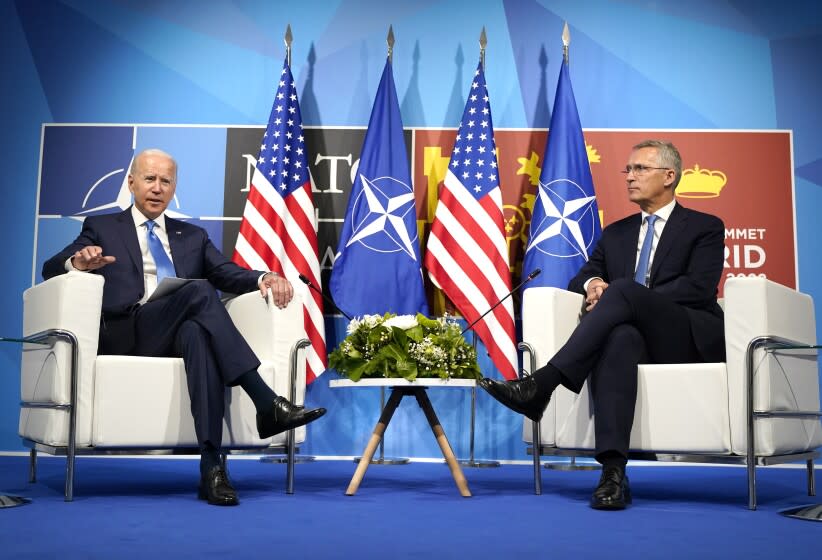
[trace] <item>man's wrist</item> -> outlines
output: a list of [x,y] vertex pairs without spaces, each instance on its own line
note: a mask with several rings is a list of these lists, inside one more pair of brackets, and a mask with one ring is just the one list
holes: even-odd
[[73,255],[67,259],[64,265],[65,270],[68,272],[75,271],[79,271],[84,272],[88,270],[86,269],[81,269],[77,268],[74,264],[74,255]]
[[587,293],[588,288],[591,283],[596,280],[602,281],[604,280],[600,277],[591,277],[593,278],[589,278],[583,285],[583,290]]
[[263,283],[266,277],[270,275],[274,277],[278,277],[279,275],[278,273],[273,271],[269,271],[262,274],[258,279],[258,286],[262,286]]

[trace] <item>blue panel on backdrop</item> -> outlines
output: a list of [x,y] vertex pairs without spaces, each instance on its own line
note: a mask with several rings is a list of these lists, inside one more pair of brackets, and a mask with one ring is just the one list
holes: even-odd
[[[178,164],[178,181],[175,200],[171,204],[168,209],[181,215],[175,217],[223,217],[223,206],[226,162],[226,127],[174,127],[138,126],[136,133],[136,153],[148,148],[159,148],[173,156]],[[211,238],[218,240],[222,237]]]
[[122,189],[127,188],[125,181],[133,153],[133,127],[79,126],[46,126],[44,131],[41,181],[38,213],[56,215],[87,215],[112,211],[111,205],[122,196]]
[[82,220],[75,218],[66,217],[62,218],[39,218],[37,222],[38,233],[34,258],[34,284],[44,280],[41,273],[43,264],[46,260],[60,251],[76,238],[82,228]]
[[192,218],[193,222],[205,228],[219,248],[222,238],[222,221],[199,219],[205,217],[221,217],[223,213],[226,133],[223,127],[106,126],[79,125],[75,126],[47,126],[44,132],[39,216],[75,216],[71,219],[39,218],[34,268],[34,279],[39,281],[42,263],[74,239],[82,227],[80,218],[95,214],[117,212],[128,208],[132,199],[127,183],[128,169],[134,154],[146,148],[159,148],[171,154],[178,163],[178,186],[175,199],[169,207],[169,215],[183,219]]
[[[144,51],[139,40],[132,43],[71,6],[66,2],[21,2],[15,4],[27,41],[27,49],[38,72],[41,84],[55,120],[65,122],[201,122],[215,116],[218,122],[249,122],[248,114],[236,109],[185,75]],[[144,20],[131,13],[121,15],[133,29],[152,29],[156,38],[145,40],[159,43],[175,55],[174,61],[186,54],[192,40],[200,35],[187,36],[157,21]],[[222,60],[224,55],[217,42],[213,47],[214,55],[198,50],[197,56],[211,60],[216,57]],[[108,11],[115,2],[86,2],[94,12]],[[214,76],[224,79],[224,73],[215,71]]]

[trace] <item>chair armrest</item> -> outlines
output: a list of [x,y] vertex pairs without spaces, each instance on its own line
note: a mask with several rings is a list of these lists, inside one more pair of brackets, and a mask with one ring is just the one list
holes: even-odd
[[525,290],[522,306],[523,340],[535,349],[537,367],[544,365],[559,349],[567,340],[579,321],[584,299],[581,294],[553,287],[536,287]]
[[[746,350],[751,339],[762,336],[777,336],[809,345],[816,344],[816,329],[813,299],[808,295],[763,278],[729,278],[724,286],[726,355],[732,443],[735,452],[743,451],[746,440],[747,397]],[[819,410],[819,371],[816,353],[792,352],[766,354],[761,350],[754,354],[754,410]],[[771,423],[758,421],[757,449],[761,448],[762,438],[768,437],[768,431],[785,422],[781,421]],[[791,421],[790,425],[802,429],[802,421]],[[817,436],[810,434],[805,441],[812,441]],[[781,435],[775,439],[784,440]]]
[[70,331],[80,338],[88,337],[94,341],[93,351],[96,354],[100,323],[104,278],[98,275],[80,272],[70,272],[45,281],[26,290],[23,295],[24,318],[23,323],[23,335],[27,336],[48,329],[62,329]]
[[270,302],[263,299],[258,292],[254,291],[226,301],[226,308],[235,325],[261,361],[271,361],[280,356],[288,356],[291,348],[296,341],[305,337],[302,300],[299,294],[295,293],[294,298],[284,309],[280,309]]
[[[70,331],[76,338],[78,345],[77,384],[77,418],[78,440],[86,440],[90,431],[94,366],[97,353],[104,280],[101,275],[78,272],[70,272],[45,281],[26,290],[23,295],[23,335],[28,336],[51,329]],[[71,348],[68,342],[60,341],[51,346],[28,344],[23,345],[21,365],[21,397],[22,401],[69,404],[71,395]],[[23,408],[21,412],[19,434],[24,437],[41,438],[43,421],[47,412]],[[66,441],[67,434],[61,426],[56,434],[45,437],[47,441]]]
[[[567,340],[578,323],[584,300],[583,295],[552,287],[533,287],[524,291],[522,307],[523,342],[528,343],[534,350],[536,368],[541,367],[551,358]],[[542,445],[554,445],[556,441],[556,433],[559,422],[571,405],[574,397],[567,389],[559,388],[551,399],[540,423],[541,432],[540,437]],[[524,417],[523,422],[523,439],[528,442],[533,442],[532,429],[532,422]],[[530,369],[529,361],[525,360],[526,369]]]
[[[262,363],[260,373],[265,381],[270,384],[277,394],[290,398],[291,388],[290,378],[291,370],[291,353],[297,341],[306,337],[305,332],[302,299],[300,293],[295,293],[294,298],[284,309],[277,308],[269,298],[268,302],[261,298],[259,293],[255,291],[234,298],[226,302],[227,311],[242,335]],[[299,354],[297,364],[294,403],[299,404],[303,403],[305,388],[305,352]]]
[[726,342],[739,345],[728,349],[734,352],[744,352],[749,340],[757,336],[768,335],[779,336],[807,344],[815,344],[816,336],[814,305],[811,296],[764,278],[733,277],[727,280],[724,289],[725,326]]

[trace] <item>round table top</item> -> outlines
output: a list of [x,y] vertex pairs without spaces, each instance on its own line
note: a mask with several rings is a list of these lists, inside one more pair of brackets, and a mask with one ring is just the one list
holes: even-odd
[[476,380],[470,379],[456,379],[422,378],[414,381],[410,381],[400,378],[365,378],[355,382],[349,379],[339,379],[330,381],[329,386],[333,388],[352,387],[473,387],[477,384]]

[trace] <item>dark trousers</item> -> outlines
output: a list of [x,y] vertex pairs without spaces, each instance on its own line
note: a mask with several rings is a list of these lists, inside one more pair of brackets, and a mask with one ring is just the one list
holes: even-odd
[[225,405],[225,387],[235,385],[240,376],[259,367],[260,362],[236,328],[213,287],[205,279],[188,283],[172,294],[144,304],[135,312],[135,355],[157,357],[183,357],[196,435],[201,446],[208,442],[218,449],[221,445],[223,420]]
[[613,450],[627,457],[637,395],[637,366],[641,363],[686,363],[703,361],[693,340],[688,313],[684,307],[629,279],[618,279],[611,283],[596,306],[584,316],[566,343],[549,362],[562,373],[562,384],[578,394],[589,375],[595,415],[596,456]]

